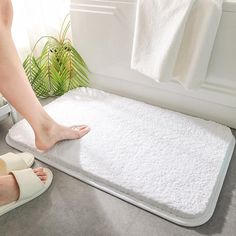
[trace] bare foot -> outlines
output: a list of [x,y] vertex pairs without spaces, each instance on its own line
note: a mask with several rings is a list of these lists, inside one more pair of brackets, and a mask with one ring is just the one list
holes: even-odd
[[54,122],[51,123],[47,124],[46,124],[37,132],[35,132],[35,141],[36,147],[40,150],[47,150],[54,146],[57,142],[64,140],[80,139],[90,131],[90,129],[88,126],[84,125],[69,127],[62,126]]
[[[14,176],[11,174],[9,175],[8,175],[0,177],[0,206],[5,205],[12,202],[16,201],[19,197],[19,188]],[[41,181],[45,183],[47,179],[47,176],[45,172],[43,172],[43,168],[41,167],[33,169],[34,173],[39,177]]]

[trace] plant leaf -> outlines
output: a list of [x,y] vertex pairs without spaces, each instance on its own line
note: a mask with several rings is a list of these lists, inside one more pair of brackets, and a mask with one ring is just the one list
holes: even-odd
[[70,26],[70,22],[65,25],[65,21],[64,20],[59,36],[59,40],[51,36],[46,36],[39,39],[34,47],[34,49],[41,39],[49,38],[45,44],[39,57],[35,58],[33,55],[33,51],[25,60],[23,64],[26,74],[36,95],[40,97],[57,96],[61,95],[70,90],[78,87],[85,86],[89,86],[89,80],[88,75],[89,71],[87,66],[83,59],[80,55],[72,45],[69,39],[66,39],[66,35],[68,31]]

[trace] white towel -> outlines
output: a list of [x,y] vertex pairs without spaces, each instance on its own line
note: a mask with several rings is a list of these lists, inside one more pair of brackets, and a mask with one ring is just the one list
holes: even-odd
[[207,72],[208,65],[213,47],[215,38],[222,13],[222,6],[223,0],[138,0],[136,22],[132,55],[131,68],[157,81],[167,81],[175,79],[181,83],[185,88],[193,88],[197,87],[205,80]]

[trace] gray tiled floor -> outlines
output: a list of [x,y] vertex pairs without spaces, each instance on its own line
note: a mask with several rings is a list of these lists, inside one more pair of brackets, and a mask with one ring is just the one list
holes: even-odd
[[[124,235],[131,236],[176,236],[215,235],[236,236],[236,153],[234,153],[218,203],[214,214],[210,221],[202,226],[194,228],[186,228],[178,226],[138,208],[112,196],[94,188],[55,169],[51,168],[54,174],[54,180],[50,189],[44,194],[36,199],[17,209],[1,217],[0,218],[0,236],[36,235],[45,236],[58,236],[62,235],[73,236],[88,236]],[[0,122],[0,155],[10,151],[18,152],[7,146],[4,140],[6,134],[11,125],[10,119]],[[36,165],[42,165],[37,160]],[[236,131],[233,131],[235,136],[236,136]]]

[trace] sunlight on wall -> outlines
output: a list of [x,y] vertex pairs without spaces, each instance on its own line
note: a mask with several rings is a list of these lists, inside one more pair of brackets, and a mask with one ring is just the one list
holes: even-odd
[[38,39],[39,38],[44,35],[52,35],[57,36],[62,22],[65,17],[69,12],[69,8],[70,0],[16,0],[12,0],[14,11],[14,16],[12,30],[14,40],[21,58],[22,60],[28,54]]

